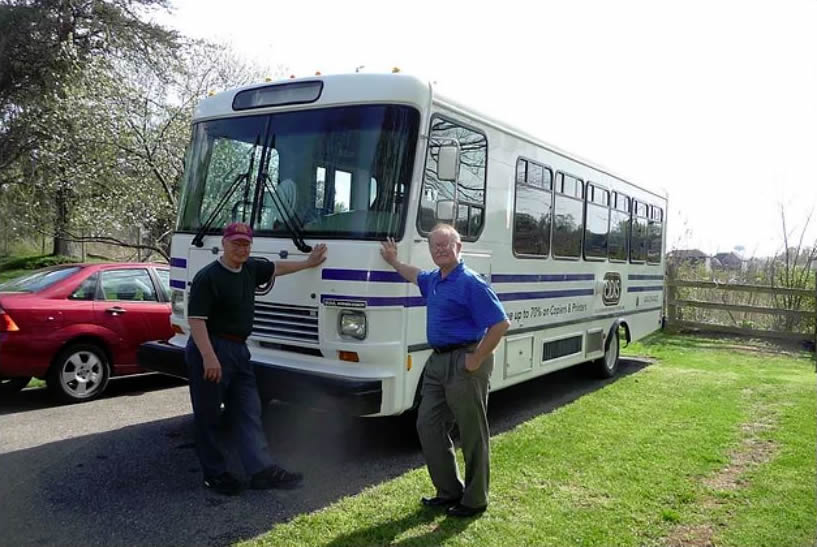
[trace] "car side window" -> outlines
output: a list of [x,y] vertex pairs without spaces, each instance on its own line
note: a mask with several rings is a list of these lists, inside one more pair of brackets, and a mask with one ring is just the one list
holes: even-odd
[[157,268],[155,271],[159,280],[161,288],[167,300],[171,299],[170,298],[170,289],[169,280],[170,282],[169,270],[165,269]]
[[68,298],[72,300],[80,300],[87,301],[94,300],[96,293],[97,283],[99,278],[98,273],[94,273],[82,282]]
[[142,302],[149,301],[159,301],[150,276],[146,269],[134,268],[118,270],[107,270],[102,272],[101,279],[102,292],[105,300],[112,301],[138,301]]

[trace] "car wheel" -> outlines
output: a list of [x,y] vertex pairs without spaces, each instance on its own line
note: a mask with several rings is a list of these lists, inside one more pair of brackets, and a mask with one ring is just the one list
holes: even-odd
[[13,378],[0,378],[0,394],[5,395],[10,395],[18,392],[24,388],[30,381],[32,377],[15,377]]
[[614,331],[610,340],[607,346],[603,357],[595,361],[595,370],[598,377],[605,378],[611,378],[616,374],[618,366],[619,354],[619,341],[618,330]]
[[49,373],[47,381],[48,388],[58,400],[68,403],[86,401],[96,398],[102,393],[107,385],[110,375],[110,366],[105,352],[98,346],[91,344],[75,344],[67,347],[60,352]]

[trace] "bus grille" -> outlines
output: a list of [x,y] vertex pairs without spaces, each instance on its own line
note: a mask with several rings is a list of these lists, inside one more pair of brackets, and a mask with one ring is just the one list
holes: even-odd
[[319,343],[318,308],[316,307],[266,303],[256,302],[252,336],[274,339],[303,342],[315,344]]

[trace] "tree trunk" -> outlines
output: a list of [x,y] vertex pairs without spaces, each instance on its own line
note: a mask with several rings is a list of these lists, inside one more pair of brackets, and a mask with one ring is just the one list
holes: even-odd
[[70,198],[68,189],[62,187],[57,190],[55,197],[55,220],[53,250],[52,255],[72,256],[76,256],[76,243],[66,240],[69,226],[70,212]]

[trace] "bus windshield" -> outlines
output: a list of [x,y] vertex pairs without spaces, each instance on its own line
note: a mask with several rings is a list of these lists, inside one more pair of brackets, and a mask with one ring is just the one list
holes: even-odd
[[[408,195],[419,124],[419,113],[411,107],[394,105],[365,105],[229,118],[200,122],[194,125],[191,145],[188,155],[177,228],[181,232],[196,232],[217,209],[209,231],[214,234],[230,221],[252,222],[256,235],[290,238],[293,225],[306,237],[373,239],[400,235],[404,229]],[[228,194],[228,198],[219,211],[218,204]]]

